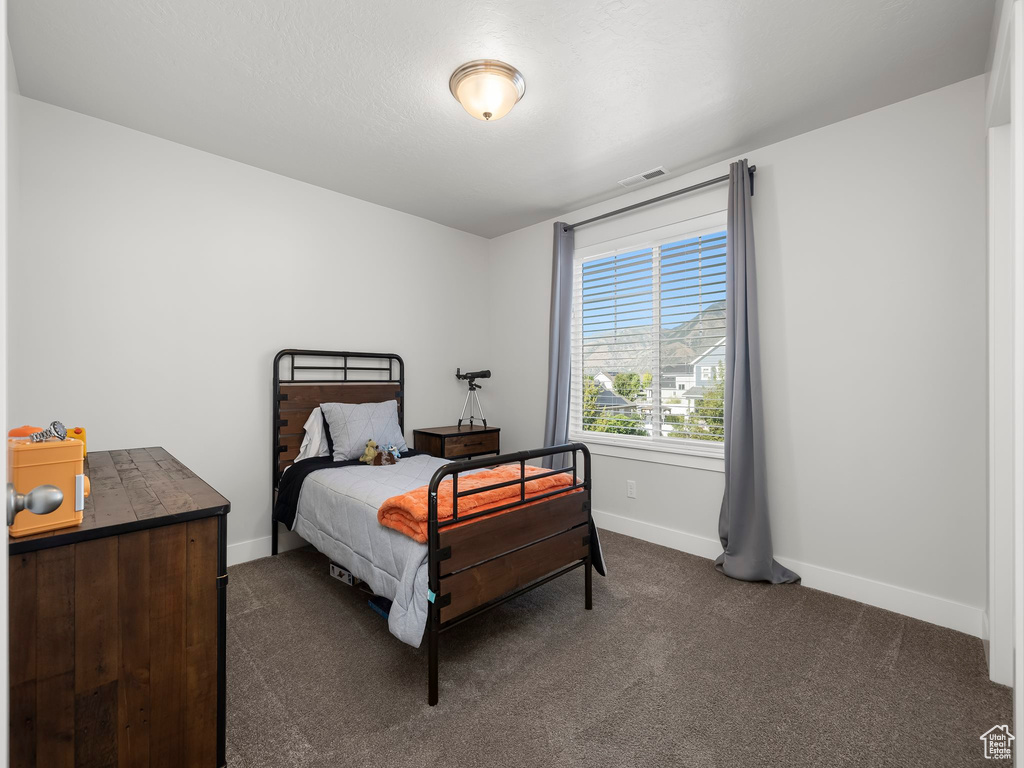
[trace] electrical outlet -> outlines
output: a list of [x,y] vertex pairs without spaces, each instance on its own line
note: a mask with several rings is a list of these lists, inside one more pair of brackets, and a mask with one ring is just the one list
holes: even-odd
[[634,499],[636,498],[636,482],[633,480],[627,480],[627,488],[626,492],[627,498]]

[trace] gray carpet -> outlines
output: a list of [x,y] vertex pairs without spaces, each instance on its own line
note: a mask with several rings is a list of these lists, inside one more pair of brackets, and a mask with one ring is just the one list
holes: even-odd
[[441,636],[440,705],[426,706],[426,653],[396,641],[360,593],[329,578],[325,558],[308,548],[231,567],[228,600],[228,765],[232,768],[354,768],[360,766],[630,766],[986,766],[978,736],[995,724],[1011,723],[1011,691],[988,682],[979,639],[802,587],[739,583],[717,573],[709,561],[622,536],[603,533],[611,578],[594,577],[594,611],[583,611],[583,575],[579,570]]

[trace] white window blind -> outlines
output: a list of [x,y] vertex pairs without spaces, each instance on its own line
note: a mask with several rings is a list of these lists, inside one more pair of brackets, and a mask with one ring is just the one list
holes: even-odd
[[571,418],[570,432],[574,439],[619,442],[632,446],[720,452],[723,435],[723,411],[726,307],[725,294],[726,235],[720,215],[702,220],[702,230],[667,235],[665,230],[639,235],[613,249],[596,246],[577,251],[574,267]]

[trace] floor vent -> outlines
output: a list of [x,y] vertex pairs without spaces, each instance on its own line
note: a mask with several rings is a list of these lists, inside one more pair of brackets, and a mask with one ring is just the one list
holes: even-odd
[[631,187],[657,178],[667,174],[667,170],[664,167],[660,166],[650,170],[627,178],[619,181],[618,184],[624,187]]

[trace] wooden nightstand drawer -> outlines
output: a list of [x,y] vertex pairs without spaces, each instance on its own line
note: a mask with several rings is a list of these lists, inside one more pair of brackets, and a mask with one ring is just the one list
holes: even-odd
[[496,431],[478,434],[448,436],[445,441],[444,458],[452,458],[475,455],[486,453],[499,453],[499,433]]
[[451,459],[460,458],[467,458],[480,455],[500,453],[500,429],[495,427],[474,426],[442,427],[414,430],[414,448],[438,457]]

